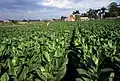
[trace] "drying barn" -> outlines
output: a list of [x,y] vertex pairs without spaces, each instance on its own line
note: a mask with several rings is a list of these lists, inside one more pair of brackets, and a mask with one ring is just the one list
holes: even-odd
[[66,21],[85,21],[90,19],[87,17],[80,17],[80,15],[71,15],[64,20]]

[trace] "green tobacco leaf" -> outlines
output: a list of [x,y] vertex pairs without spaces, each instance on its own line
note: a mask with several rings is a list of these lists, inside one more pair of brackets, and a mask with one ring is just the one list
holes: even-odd
[[41,66],[37,64],[32,64],[34,65],[29,66],[29,72],[31,72],[35,70]]
[[81,78],[76,78],[76,81],[81,81]]
[[98,67],[104,60],[105,56],[102,54],[100,54],[98,58]]
[[105,69],[101,69],[100,72],[101,73],[110,72],[115,71],[111,68],[103,68]]
[[36,78],[35,81],[43,81],[43,80]]
[[5,73],[1,76],[0,80],[3,81],[8,81],[9,79],[9,77],[7,73]]
[[109,79],[109,81],[113,81],[113,79],[115,75],[114,73],[111,73]]
[[14,70],[12,61],[9,59],[8,58],[8,63],[9,71],[13,76],[14,74]]
[[54,56],[54,57],[58,57],[57,51],[56,49]]
[[116,61],[120,62],[120,58],[115,56],[116,57],[114,57]]
[[20,61],[17,71],[18,76],[19,75],[23,69],[23,65]]
[[91,78],[91,77],[87,71],[83,69],[77,69],[78,73],[82,76],[87,78]]
[[41,66],[39,67],[42,72],[45,72],[47,70],[43,67]]
[[42,72],[38,69],[35,70],[37,74],[42,81],[47,81],[46,77],[44,76]]
[[89,73],[91,72],[87,73],[93,77],[91,78],[95,78],[98,79],[99,78],[97,74],[93,73]]
[[112,40],[109,40],[108,43],[109,47],[112,48]]
[[87,74],[87,71],[83,69],[77,69],[78,73],[81,74]]
[[64,64],[59,70],[55,76],[53,80],[54,81],[60,81],[61,78],[63,78],[66,72],[66,66]]
[[26,79],[27,78],[27,74],[29,71],[28,67],[23,66],[25,67],[24,68],[21,73],[19,77],[19,80],[21,81]]
[[14,56],[12,60],[12,63],[15,67],[17,60],[18,60],[16,56]]
[[96,67],[96,66],[93,60],[94,58],[93,59],[88,57],[85,59],[87,60],[87,64],[90,66]]
[[50,56],[48,53],[49,52],[44,52],[44,56],[47,61],[50,62],[51,61]]

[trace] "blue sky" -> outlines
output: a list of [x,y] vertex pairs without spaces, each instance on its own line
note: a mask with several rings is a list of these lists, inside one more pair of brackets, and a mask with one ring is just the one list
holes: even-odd
[[56,18],[60,18],[60,16],[67,16],[71,14],[73,10],[79,10],[81,14],[82,13],[85,12],[90,9],[88,8],[93,8],[95,9],[100,8],[104,6],[106,7],[108,5],[112,2],[115,2],[120,3],[120,0],[0,0],[0,19],[15,19],[19,20],[24,19],[45,19]]

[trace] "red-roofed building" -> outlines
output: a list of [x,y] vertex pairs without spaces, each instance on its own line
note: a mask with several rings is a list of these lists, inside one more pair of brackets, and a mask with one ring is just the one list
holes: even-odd
[[75,21],[75,15],[71,15],[66,19],[69,21]]
[[66,21],[79,21],[80,20],[80,16],[78,15],[71,15],[64,20]]

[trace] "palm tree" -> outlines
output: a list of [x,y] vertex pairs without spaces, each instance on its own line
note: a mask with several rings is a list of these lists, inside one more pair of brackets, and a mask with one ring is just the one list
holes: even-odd
[[76,10],[76,14],[80,14],[79,10]]
[[95,11],[95,19],[98,19],[98,14],[99,10],[98,9],[93,11]]
[[80,14],[79,10],[75,10],[77,11],[73,11],[72,15],[73,13],[73,15],[78,14]]
[[93,18],[97,19],[97,16],[98,10],[95,10],[90,8],[88,12],[87,11],[88,15],[88,16],[90,19]]
[[90,8],[88,12],[87,11],[88,14],[88,16],[91,20],[92,16],[92,9]]
[[72,15],[73,13],[73,15],[77,13],[73,11]]
[[105,13],[106,8],[104,7],[102,7],[101,10],[102,13]]
[[105,17],[105,12],[106,8],[104,7],[102,7],[101,10],[101,19],[104,19]]

